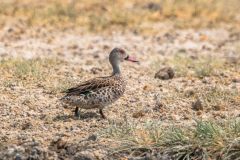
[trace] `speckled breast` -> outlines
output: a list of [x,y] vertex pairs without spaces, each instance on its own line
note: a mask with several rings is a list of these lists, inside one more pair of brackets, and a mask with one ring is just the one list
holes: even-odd
[[117,100],[124,94],[126,86],[125,81],[120,77],[116,77],[116,83],[113,84],[113,85],[101,88],[93,92],[93,91],[86,95],[84,95],[81,97],[81,101],[79,98],[79,103],[77,103],[79,107],[87,109],[94,108],[103,108],[111,104]]

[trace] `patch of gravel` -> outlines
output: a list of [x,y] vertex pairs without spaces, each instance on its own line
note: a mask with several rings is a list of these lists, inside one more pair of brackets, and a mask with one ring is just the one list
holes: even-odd
[[16,160],[24,160],[29,159],[36,160],[53,159],[57,159],[57,154],[54,152],[47,149],[49,148],[46,148],[42,147],[39,143],[34,141],[29,141],[31,142],[26,142],[20,145],[11,145],[1,148],[0,153],[0,159],[5,160],[15,159]]
[[[110,121],[121,121],[125,118],[130,120],[135,119],[140,123],[150,120],[158,120],[164,123],[191,123],[193,118],[208,119],[218,119],[239,116],[239,103],[226,107],[210,107],[196,112],[192,107],[192,102],[196,99],[195,95],[198,89],[205,88],[220,85],[230,90],[240,90],[238,66],[239,62],[228,57],[240,57],[236,46],[239,45],[239,37],[231,35],[238,33],[222,29],[200,30],[177,30],[161,33],[151,36],[143,36],[132,33],[114,33],[110,35],[95,35],[85,34],[77,30],[55,31],[49,32],[44,28],[37,28],[26,29],[22,32],[17,25],[3,31],[0,37],[0,60],[11,58],[22,57],[26,59],[41,58],[56,58],[62,61],[54,67],[47,69],[53,71],[48,73],[47,77],[52,77],[50,83],[53,87],[52,81],[58,81],[64,78],[69,79],[76,83],[94,77],[108,75],[112,72],[108,61],[108,52],[115,47],[122,47],[140,60],[140,64],[123,63],[121,67],[124,75],[128,81],[126,94],[118,101],[104,110],[109,120],[102,120],[96,110],[83,110],[83,119],[77,119],[73,118],[73,108],[65,108],[59,103],[59,99],[62,95],[59,91],[55,93],[48,90],[44,84],[33,84],[27,87],[19,83],[0,86],[0,139],[1,148],[0,153],[0,159],[19,156],[26,160],[29,156],[53,159],[57,157],[80,159],[90,159],[94,157],[104,158],[107,154],[107,148],[106,143],[99,140],[81,141],[90,135],[95,134],[108,126]],[[224,65],[233,66],[222,74],[217,73],[203,79],[196,77],[174,74],[174,78],[166,81],[154,78],[155,73],[162,68],[168,66],[172,67],[174,72],[179,73],[180,68],[173,65],[179,61],[171,64],[168,60],[175,56],[175,54],[182,55],[189,58],[194,62],[200,56],[211,56],[216,55],[220,59],[225,61]],[[190,70],[197,64],[182,66]],[[24,143],[30,138],[34,138],[35,142]],[[6,77],[0,76],[0,82],[4,81]],[[169,75],[167,70],[168,75],[171,79],[173,74]],[[61,140],[56,139],[59,135]]]

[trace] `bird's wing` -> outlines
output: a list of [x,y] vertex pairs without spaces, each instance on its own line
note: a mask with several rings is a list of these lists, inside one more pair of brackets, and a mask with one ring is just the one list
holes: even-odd
[[114,83],[115,82],[111,79],[111,75],[110,77],[100,77],[92,79],[89,80],[81,83],[75,87],[67,89],[65,92],[67,94],[66,96],[78,95],[83,94],[87,94],[91,92],[91,91],[95,91],[101,88],[113,85]]

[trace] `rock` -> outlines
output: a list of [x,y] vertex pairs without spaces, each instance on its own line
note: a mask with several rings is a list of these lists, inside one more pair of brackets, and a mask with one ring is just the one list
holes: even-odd
[[75,145],[71,145],[67,147],[66,150],[67,154],[70,155],[74,155],[77,151],[77,146]]
[[74,49],[72,50],[77,49],[78,49],[78,45],[77,44],[73,44],[67,47],[70,49]]
[[196,101],[192,103],[192,109],[197,111],[202,110],[203,110],[203,106],[201,101],[199,100],[201,99],[197,99]]
[[95,59],[99,58],[100,57],[99,54],[94,54],[93,57]]
[[195,93],[194,88],[187,88],[184,93],[184,94],[186,97],[190,97],[194,95]]
[[22,130],[31,129],[33,125],[32,126],[31,122],[27,122],[23,124],[22,125]]
[[155,107],[153,109],[154,111],[158,111],[161,110],[164,105],[162,102],[158,101],[156,101]]
[[216,119],[218,117],[223,119],[226,118],[226,115],[222,114],[224,113],[218,112],[214,112],[213,115]]
[[143,88],[143,90],[147,91],[151,91],[152,89],[153,88],[149,85],[145,85]]
[[238,64],[240,59],[240,57],[238,56],[234,56],[237,55],[237,53],[235,53],[235,55],[231,55],[227,56],[227,62],[231,64]]
[[156,111],[160,111],[164,105],[161,100],[161,98],[157,93],[154,97],[155,101],[155,105],[153,109],[154,110]]
[[155,2],[151,2],[147,3],[147,4],[144,8],[148,9],[152,11],[156,11],[161,10],[161,8],[160,4],[154,3]]
[[21,156],[18,154],[17,154],[15,158],[15,160],[22,160]]
[[102,69],[97,67],[93,67],[92,69],[91,67],[91,72],[94,74],[96,74],[103,71],[102,70]]
[[85,65],[93,65],[93,61],[91,60],[86,60]]
[[201,111],[197,111],[197,115],[199,116],[203,114],[202,113]]
[[94,157],[91,153],[87,151],[82,151],[84,152],[81,152],[74,156],[73,160],[94,160],[97,158],[94,158]]
[[104,44],[103,47],[103,49],[110,49],[110,46],[108,44]]
[[205,76],[202,80],[202,83],[206,84],[210,84],[210,79],[206,77]]
[[232,79],[232,82],[236,83],[240,83],[240,78],[236,78]]
[[177,121],[181,120],[181,117],[178,115],[173,114],[170,116],[171,120]]
[[155,74],[155,78],[158,78],[164,80],[172,79],[173,78],[175,74],[173,69],[170,67],[165,67],[161,69]]
[[56,136],[50,144],[50,146],[55,148],[58,149],[62,149],[66,147],[67,142],[62,139],[62,138],[57,136],[57,138]]
[[138,111],[132,114],[132,117],[135,118],[139,118],[144,116],[145,114],[143,110],[139,110],[141,111]]
[[37,143],[33,141],[30,142],[27,142],[21,145],[22,146],[15,145],[11,145],[4,148],[0,150],[0,159],[11,159],[20,160],[27,159],[38,160],[53,159],[57,159],[57,154],[54,152],[47,150],[49,149],[43,148]]
[[97,135],[93,134],[89,136],[87,140],[90,141],[96,141],[97,139]]
[[214,105],[213,108],[215,111],[219,111],[224,110],[225,107],[222,105]]

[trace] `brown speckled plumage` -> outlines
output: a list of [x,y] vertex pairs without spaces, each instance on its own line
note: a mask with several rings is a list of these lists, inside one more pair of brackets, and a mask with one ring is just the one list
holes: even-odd
[[113,68],[113,73],[111,76],[105,77],[100,77],[89,80],[82,83],[75,87],[71,88],[66,91],[66,95],[62,98],[63,101],[73,106],[76,106],[75,113],[76,116],[79,116],[79,108],[87,109],[98,108],[102,117],[105,118],[105,116],[102,111],[102,109],[106,106],[110,105],[122,96],[125,90],[126,86],[126,84],[124,80],[121,75],[119,67],[119,63],[123,61],[123,60],[127,60],[135,62],[137,62],[128,56],[123,49],[116,48],[111,51],[111,52],[109,56],[109,60]]

